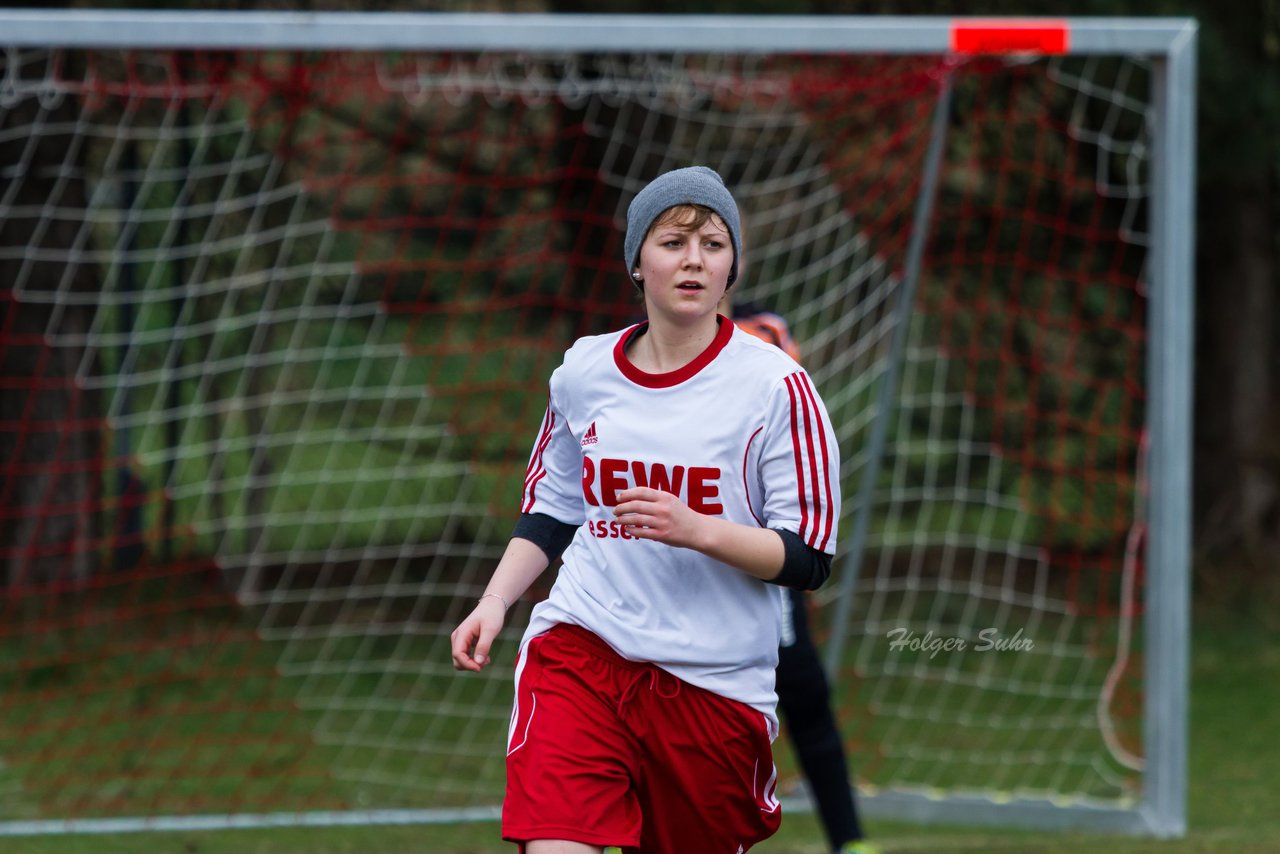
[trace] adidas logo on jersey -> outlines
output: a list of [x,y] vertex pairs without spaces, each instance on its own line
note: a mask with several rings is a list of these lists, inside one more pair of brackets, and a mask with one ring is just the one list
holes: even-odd
[[580,443],[584,447],[590,445],[597,444],[598,440],[596,430],[596,425],[594,420],[587,429]]

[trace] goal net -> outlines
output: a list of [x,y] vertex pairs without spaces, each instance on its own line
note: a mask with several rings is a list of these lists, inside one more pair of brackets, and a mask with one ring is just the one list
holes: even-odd
[[[827,652],[852,773],[866,803],[987,806],[1045,805],[1061,813],[1131,817],[1147,793],[1149,511],[1151,344],[1158,98],[1164,66],[1147,55],[987,56],[956,54],[500,50],[171,49],[119,40],[117,47],[63,47],[53,26],[47,44],[10,45],[0,57],[0,828],[54,830],[92,819],[164,827],[166,821],[442,820],[491,813],[500,800],[515,643],[541,587],[517,605],[483,675],[453,673],[448,635],[482,590],[510,531],[550,372],[574,337],[629,324],[641,311],[621,260],[625,203],[664,169],[703,162],[723,174],[742,207],[747,257],[737,296],[785,316],[841,436],[845,514],[833,581],[810,599],[818,639]],[[785,795],[803,792],[783,739],[777,744]]]

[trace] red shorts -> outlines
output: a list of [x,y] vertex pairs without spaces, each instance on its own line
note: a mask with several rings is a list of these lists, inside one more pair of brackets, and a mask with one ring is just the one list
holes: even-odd
[[623,659],[595,634],[575,626],[560,625],[528,642],[516,666],[516,694],[507,753],[507,790],[503,810],[503,839],[519,843],[537,839],[561,839],[599,846],[621,846],[627,854],[680,854],[684,852],[740,852],[777,832],[781,819],[767,720],[758,710],[684,682],[655,666]]

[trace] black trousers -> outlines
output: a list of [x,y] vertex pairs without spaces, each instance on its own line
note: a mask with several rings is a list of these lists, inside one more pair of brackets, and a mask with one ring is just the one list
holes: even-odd
[[832,849],[862,837],[842,742],[831,706],[830,687],[809,631],[804,592],[789,589],[787,593],[794,633],[794,643],[780,647],[776,683],[781,718],[798,758]]

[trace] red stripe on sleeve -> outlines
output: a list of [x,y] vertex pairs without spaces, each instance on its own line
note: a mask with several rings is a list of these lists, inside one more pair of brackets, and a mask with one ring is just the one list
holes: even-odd
[[803,374],[794,374],[795,384],[801,400],[804,418],[804,436],[809,466],[811,496],[815,519],[813,529],[807,537],[802,537],[810,547],[816,547],[818,536],[818,526],[825,511],[821,501],[821,494],[818,476],[816,453],[813,438],[814,430],[810,420],[819,420],[816,411],[811,411],[811,404],[804,387]]
[[792,375],[785,378],[791,405],[791,432],[793,443],[793,455],[795,462],[798,493],[801,513],[799,536],[805,539],[809,521],[808,505],[804,487],[803,458],[801,450],[797,406],[797,397]]
[[833,528],[835,507],[832,492],[830,462],[828,450],[828,442],[824,423],[818,406],[816,392],[810,379],[805,376],[802,388],[813,405],[818,431],[819,444],[822,454],[822,462],[823,484],[825,493],[823,530],[821,540],[814,546],[821,551],[826,552]]
[[544,413],[544,417],[540,427],[538,438],[526,469],[524,481],[524,489],[527,491],[530,478],[534,471],[539,459],[539,455],[538,450],[541,446],[548,429],[548,421],[551,416],[551,411],[549,407]]
[[537,483],[547,474],[542,462],[542,456],[551,438],[555,421],[554,413],[549,407],[544,417],[543,428],[526,471],[525,484],[525,500],[522,505],[521,513],[530,513],[535,502],[535,491]]

